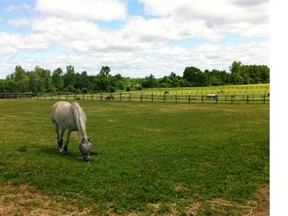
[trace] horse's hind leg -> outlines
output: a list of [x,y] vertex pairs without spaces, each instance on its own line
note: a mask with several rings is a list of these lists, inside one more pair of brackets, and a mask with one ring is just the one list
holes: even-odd
[[62,134],[57,137],[58,141],[58,146],[59,152],[63,152],[63,138],[65,131],[65,129],[62,129],[61,133]]
[[[68,128],[67,133],[66,141],[62,149],[63,150],[63,154],[66,155],[67,155],[68,147],[68,145],[70,137],[70,133],[71,133],[69,129]],[[63,134],[61,135],[64,135],[64,131]]]
[[62,134],[60,138],[59,129],[59,125],[57,123],[53,122],[54,123],[55,131],[57,135],[58,149],[60,150],[62,147],[63,143],[63,139],[62,136],[63,138]]

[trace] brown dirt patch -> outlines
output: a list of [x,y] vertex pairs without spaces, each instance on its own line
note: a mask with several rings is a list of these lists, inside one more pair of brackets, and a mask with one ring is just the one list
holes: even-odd
[[[242,204],[236,203],[226,200],[222,198],[216,198],[210,201],[204,203],[197,201],[187,206],[184,212],[189,215],[199,215],[197,214],[205,215],[205,211],[207,211],[213,215],[219,216],[222,215],[226,215],[230,214],[234,215],[253,216],[269,216],[269,189],[269,184],[259,188],[256,193],[255,196],[256,199],[247,201],[246,204]],[[176,189],[182,189],[181,186],[177,185]]]
[[197,213],[198,213],[201,206],[201,203],[200,202],[196,202],[192,204],[187,207],[186,208],[187,213],[190,215],[197,215]]
[[269,215],[270,203],[270,192],[269,185],[267,185],[262,187],[257,191],[256,195],[257,201],[248,201],[248,204],[253,207],[251,213],[246,215],[260,216],[267,216]]
[[[44,216],[49,215],[62,215],[66,216],[83,215],[92,215],[92,209],[82,209],[76,206],[62,202],[57,202],[56,200],[26,184],[20,185],[9,185],[0,186],[0,216],[25,215],[39,215]],[[260,188],[255,195],[256,200],[249,200],[246,205],[241,205],[219,198],[214,199],[208,202],[202,203],[197,201],[192,203],[185,208],[184,213],[191,215],[198,215],[199,213],[203,213],[204,209],[208,208],[213,215],[221,215],[233,212],[235,215],[254,216],[269,216],[269,184]],[[167,212],[163,215],[179,215],[174,204],[171,204],[170,212]],[[154,213],[158,212],[161,208],[162,204],[148,204]],[[185,191],[186,189],[181,183],[175,184],[175,190]],[[127,215],[144,215],[145,212],[132,212]],[[107,213],[107,215],[119,215],[111,209]],[[93,212],[93,215],[97,215],[97,213]],[[58,196],[57,200],[61,200]]]
[[9,185],[1,186],[0,191],[0,215],[6,216],[13,215],[43,215],[41,216],[50,215],[86,215],[89,211],[86,209],[80,209],[74,206],[57,202],[50,197],[26,184],[22,185]]
[[229,201],[219,198],[215,199],[210,202],[212,206],[213,209],[221,209],[230,208],[234,209],[235,212],[244,216],[269,216],[269,202],[270,204],[269,197],[269,184],[258,189],[257,193],[255,195],[256,199],[252,201],[252,200],[247,201],[247,205],[239,205]]

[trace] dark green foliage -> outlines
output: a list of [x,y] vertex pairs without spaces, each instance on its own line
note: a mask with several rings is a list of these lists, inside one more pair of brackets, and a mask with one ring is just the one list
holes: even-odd
[[103,66],[98,74],[89,76],[86,71],[80,73],[75,71],[72,65],[67,66],[65,73],[60,67],[53,71],[52,76],[50,71],[37,66],[33,71],[26,71],[20,66],[15,66],[15,72],[10,75],[4,80],[0,81],[0,92],[35,92],[33,93],[44,92],[48,93],[51,92],[72,92],[76,93],[99,92],[107,92],[141,90],[144,88],[154,88],[163,87],[161,88],[183,87],[216,86],[234,84],[240,85],[245,84],[269,83],[269,75],[270,69],[264,65],[243,65],[239,62],[234,61],[230,67],[230,72],[215,70],[214,68],[212,71],[206,70],[203,73],[199,68],[193,67],[186,67],[183,73],[183,76],[178,76],[172,71],[169,76],[165,76],[162,78],[157,78],[152,74],[144,78],[135,79],[127,77],[122,77],[120,73],[114,76],[110,74],[111,70],[109,66]]

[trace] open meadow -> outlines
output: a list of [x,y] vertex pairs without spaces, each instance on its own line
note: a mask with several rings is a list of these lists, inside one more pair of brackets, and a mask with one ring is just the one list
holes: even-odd
[[98,101],[79,101],[87,116],[87,134],[92,137],[93,153],[90,162],[84,162],[78,149],[78,135],[74,132],[71,136],[67,157],[57,151],[56,135],[50,119],[50,107],[58,100],[4,99],[0,101],[0,145],[1,149],[0,166],[0,215],[26,215],[30,213],[54,215],[196,215],[269,215],[269,104],[221,103],[185,103]]

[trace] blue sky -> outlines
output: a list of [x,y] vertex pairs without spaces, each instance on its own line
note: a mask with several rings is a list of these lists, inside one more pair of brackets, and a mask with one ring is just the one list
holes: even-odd
[[59,67],[64,68],[68,65],[72,64],[77,72],[86,71],[90,74],[97,74],[102,66],[110,66],[112,75],[119,73],[124,76],[137,77],[144,77],[152,74],[159,78],[174,72],[181,76],[186,66],[194,66],[203,70],[210,69],[228,70],[233,61],[240,61],[244,64],[264,64],[269,66],[269,2],[265,0],[258,1],[242,0],[176,0],[107,0],[103,1],[99,0],[0,0],[0,79],[14,72],[15,65],[20,65],[27,70],[33,70],[37,65],[52,71]]

